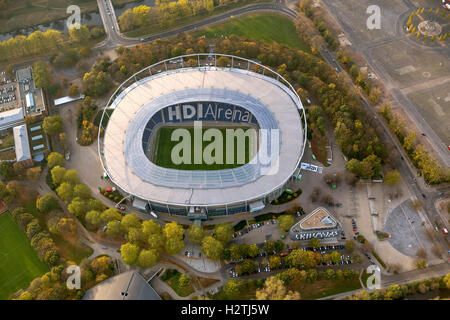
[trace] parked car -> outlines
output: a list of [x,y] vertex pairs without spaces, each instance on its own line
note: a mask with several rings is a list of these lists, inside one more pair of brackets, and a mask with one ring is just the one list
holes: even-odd
[[448,231],[446,227],[442,227],[442,230],[444,234],[448,234]]

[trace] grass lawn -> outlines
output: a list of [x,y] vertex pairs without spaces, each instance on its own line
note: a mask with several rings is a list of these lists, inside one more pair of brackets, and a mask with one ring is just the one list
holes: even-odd
[[[179,144],[183,140],[177,141],[171,141],[172,132],[178,128],[172,127],[164,127],[159,129],[157,135],[156,148],[154,152],[153,161],[156,164],[162,167],[169,168],[173,168],[181,170],[214,170],[229,169],[241,166],[244,164],[242,163],[238,163],[237,153],[238,145],[235,138],[234,149],[235,158],[232,164],[225,164],[227,163],[219,164],[218,163],[208,164],[204,163],[200,164],[194,164],[194,130],[192,127],[186,128],[189,132],[191,139],[191,163],[186,163],[176,164],[172,162],[172,151],[175,146]],[[227,148],[225,134],[226,136],[225,130],[228,128],[219,128],[223,138],[223,162],[226,162],[226,156]],[[246,139],[245,148],[245,163],[249,163],[249,139]],[[203,142],[203,150],[213,142],[206,141],[208,142]],[[208,129],[203,127],[202,134]]]
[[299,287],[288,289],[299,291],[302,300],[312,300],[321,298],[349,291],[355,290],[361,288],[360,280],[357,278],[349,280],[317,280],[312,283],[306,282],[302,283]]
[[177,295],[181,297],[185,297],[193,293],[194,289],[192,285],[192,279],[191,282],[188,286],[184,287],[180,287],[179,284],[179,279],[182,274],[176,270],[174,269],[168,269],[162,277],[162,280],[166,282],[177,294]]
[[26,288],[33,279],[40,276],[49,270],[46,264],[39,260],[38,256],[34,249],[32,248],[28,239],[23,232],[15,222],[8,211],[0,215],[0,299],[7,299],[13,293],[20,289]]
[[208,38],[217,37],[222,35],[229,36],[233,34],[239,36],[254,40],[262,40],[268,43],[276,42],[308,52],[310,52],[310,48],[308,44],[304,43],[298,36],[294,22],[290,19],[282,15],[276,14],[263,13],[259,14],[250,14],[231,19],[231,20],[202,29],[194,33],[198,36],[204,35]]

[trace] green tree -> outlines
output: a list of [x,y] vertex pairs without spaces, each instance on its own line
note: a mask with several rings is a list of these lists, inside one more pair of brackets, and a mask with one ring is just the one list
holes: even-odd
[[257,245],[253,244],[248,247],[248,255],[253,258],[257,256],[259,253],[259,249]]
[[222,243],[211,236],[206,236],[202,241],[201,249],[202,253],[203,253],[209,258],[216,261],[220,259],[221,256],[223,251],[223,247]]
[[174,221],[166,224],[163,229],[163,233],[165,240],[165,251],[169,254],[176,254],[183,249],[184,245],[183,236],[184,238],[184,231],[182,226],[177,223],[178,222]]
[[191,283],[191,278],[187,275],[183,273],[182,273],[179,278],[178,281],[179,286],[182,288],[188,287]]
[[36,206],[38,210],[42,213],[47,213],[50,211],[59,207],[58,199],[49,193],[47,193],[40,197],[36,200]]
[[215,238],[225,244],[229,242],[232,238],[234,231],[233,227],[228,223],[219,223],[221,224],[217,224],[214,230]]
[[49,89],[52,83],[52,79],[50,71],[48,65],[42,61],[38,61],[34,63],[32,71],[33,73],[33,77],[35,84],[36,87],[40,88]]
[[72,214],[76,216],[78,218],[82,218],[87,210],[86,203],[83,199],[79,198],[73,198],[71,203],[68,206],[68,211]]
[[321,243],[319,239],[315,238],[311,238],[311,240],[309,242],[309,246],[314,248],[318,248],[319,247]]
[[57,166],[61,166],[64,162],[64,157],[60,154],[56,152],[52,152],[48,155],[47,160],[47,164],[49,167],[51,169]]
[[130,213],[132,214],[127,214],[122,218],[121,222],[121,226],[124,231],[125,232],[129,232],[127,231],[131,228],[138,228],[140,229],[142,227],[141,222],[142,221],[138,218],[136,213]]
[[83,184],[76,184],[73,189],[73,196],[75,197],[79,197],[86,200],[90,198],[91,196],[91,190],[87,185]]
[[138,258],[140,249],[137,245],[129,243],[125,243],[127,244],[122,245],[120,249],[122,260],[123,260],[125,264],[130,265],[136,264],[135,263]]
[[43,130],[49,135],[53,135],[58,134],[62,131],[63,127],[62,121],[62,117],[58,115],[54,115],[56,116],[49,116],[45,117],[42,126]]
[[102,223],[101,213],[100,212],[95,210],[90,210],[92,211],[87,212],[85,217],[86,221],[87,221],[94,226],[97,227]]
[[116,220],[111,220],[113,221],[109,221],[107,224],[106,234],[109,236],[113,236],[113,237],[117,236],[121,234],[121,226],[120,221]]
[[69,30],[69,35],[70,37],[74,42],[81,43],[85,42],[89,40],[91,36],[89,29],[88,30],[87,26],[83,25],[82,26],[78,25],[77,27],[71,28]]
[[51,171],[52,180],[55,185],[57,185],[61,184],[62,181],[66,170],[65,168],[58,165],[52,168]]
[[71,200],[73,196],[73,187],[70,183],[64,182],[56,189],[56,191],[58,195],[62,200],[67,202]]
[[201,243],[202,239],[204,238],[205,234],[202,227],[198,225],[193,224],[189,227],[188,232],[188,236],[191,241],[195,243]]
[[119,221],[123,220],[122,219],[122,215],[116,210],[118,209],[110,208],[102,212],[101,217],[102,221],[106,223],[107,223],[114,220]]
[[143,249],[139,254],[137,261],[137,265],[141,266],[139,267],[149,268],[153,266],[157,263],[159,259],[159,252],[153,249],[148,249],[150,250]]
[[73,185],[75,185],[79,183],[79,180],[77,171],[73,169],[70,169],[65,172],[65,173],[62,180],[63,182],[67,182]]

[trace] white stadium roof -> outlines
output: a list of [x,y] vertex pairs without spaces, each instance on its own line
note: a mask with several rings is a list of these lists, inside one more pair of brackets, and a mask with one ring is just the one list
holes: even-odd
[[[176,205],[222,205],[257,199],[282,186],[292,175],[298,166],[304,150],[304,134],[299,109],[303,108],[295,93],[274,79],[257,73],[239,69],[206,67],[173,70],[147,77],[135,83],[118,95],[111,106],[114,110],[107,125],[103,140],[98,143],[103,156],[102,162],[111,180],[123,190],[145,200]],[[257,119],[260,128],[278,128],[280,133],[279,171],[274,175],[260,175],[257,166],[248,164],[234,169],[207,171],[183,171],[158,167],[147,159],[142,148],[142,135],[146,124],[156,111],[171,105],[192,101],[211,101],[231,103],[249,110]],[[227,175],[235,178],[223,182]]]

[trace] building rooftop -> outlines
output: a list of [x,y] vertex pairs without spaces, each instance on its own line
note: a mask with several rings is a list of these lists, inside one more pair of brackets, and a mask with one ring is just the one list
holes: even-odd
[[24,116],[23,113],[22,108],[18,108],[6,111],[0,113],[0,130],[3,130],[17,125],[23,123]]
[[134,271],[129,271],[124,273],[117,275],[102,282],[87,291],[82,300],[162,300],[148,282],[138,273]]
[[31,155],[29,143],[28,139],[27,128],[25,124],[21,125],[13,128],[14,140],[15,146],[16,160],[17,162],[24,161],[31,159]]
[[[271,192],[285,183],[297,168],[303,152],[303,142],[304,134],[299,113],[301,103],[288,88],[271,78],[240,69],[200,69],[192,68],[163,73],[142,79],[123,91],[115,100],[112,106],[115,110],[109,120],[103,141],[104,163],[109,176],[113,182],[125,191],[145,200],[182,205],[217,205],[255,199]],[[145,129],[145,125],[154,114],[163,107],[193,101],[214,101],[230,103],[246,108],[257,117],[260,128],[279,129],[279,166],[276,174],[257,174],[258,167],[247,164],[232,170],[184,171],[159,167],[150,162],[144,154],[140,137]]]

